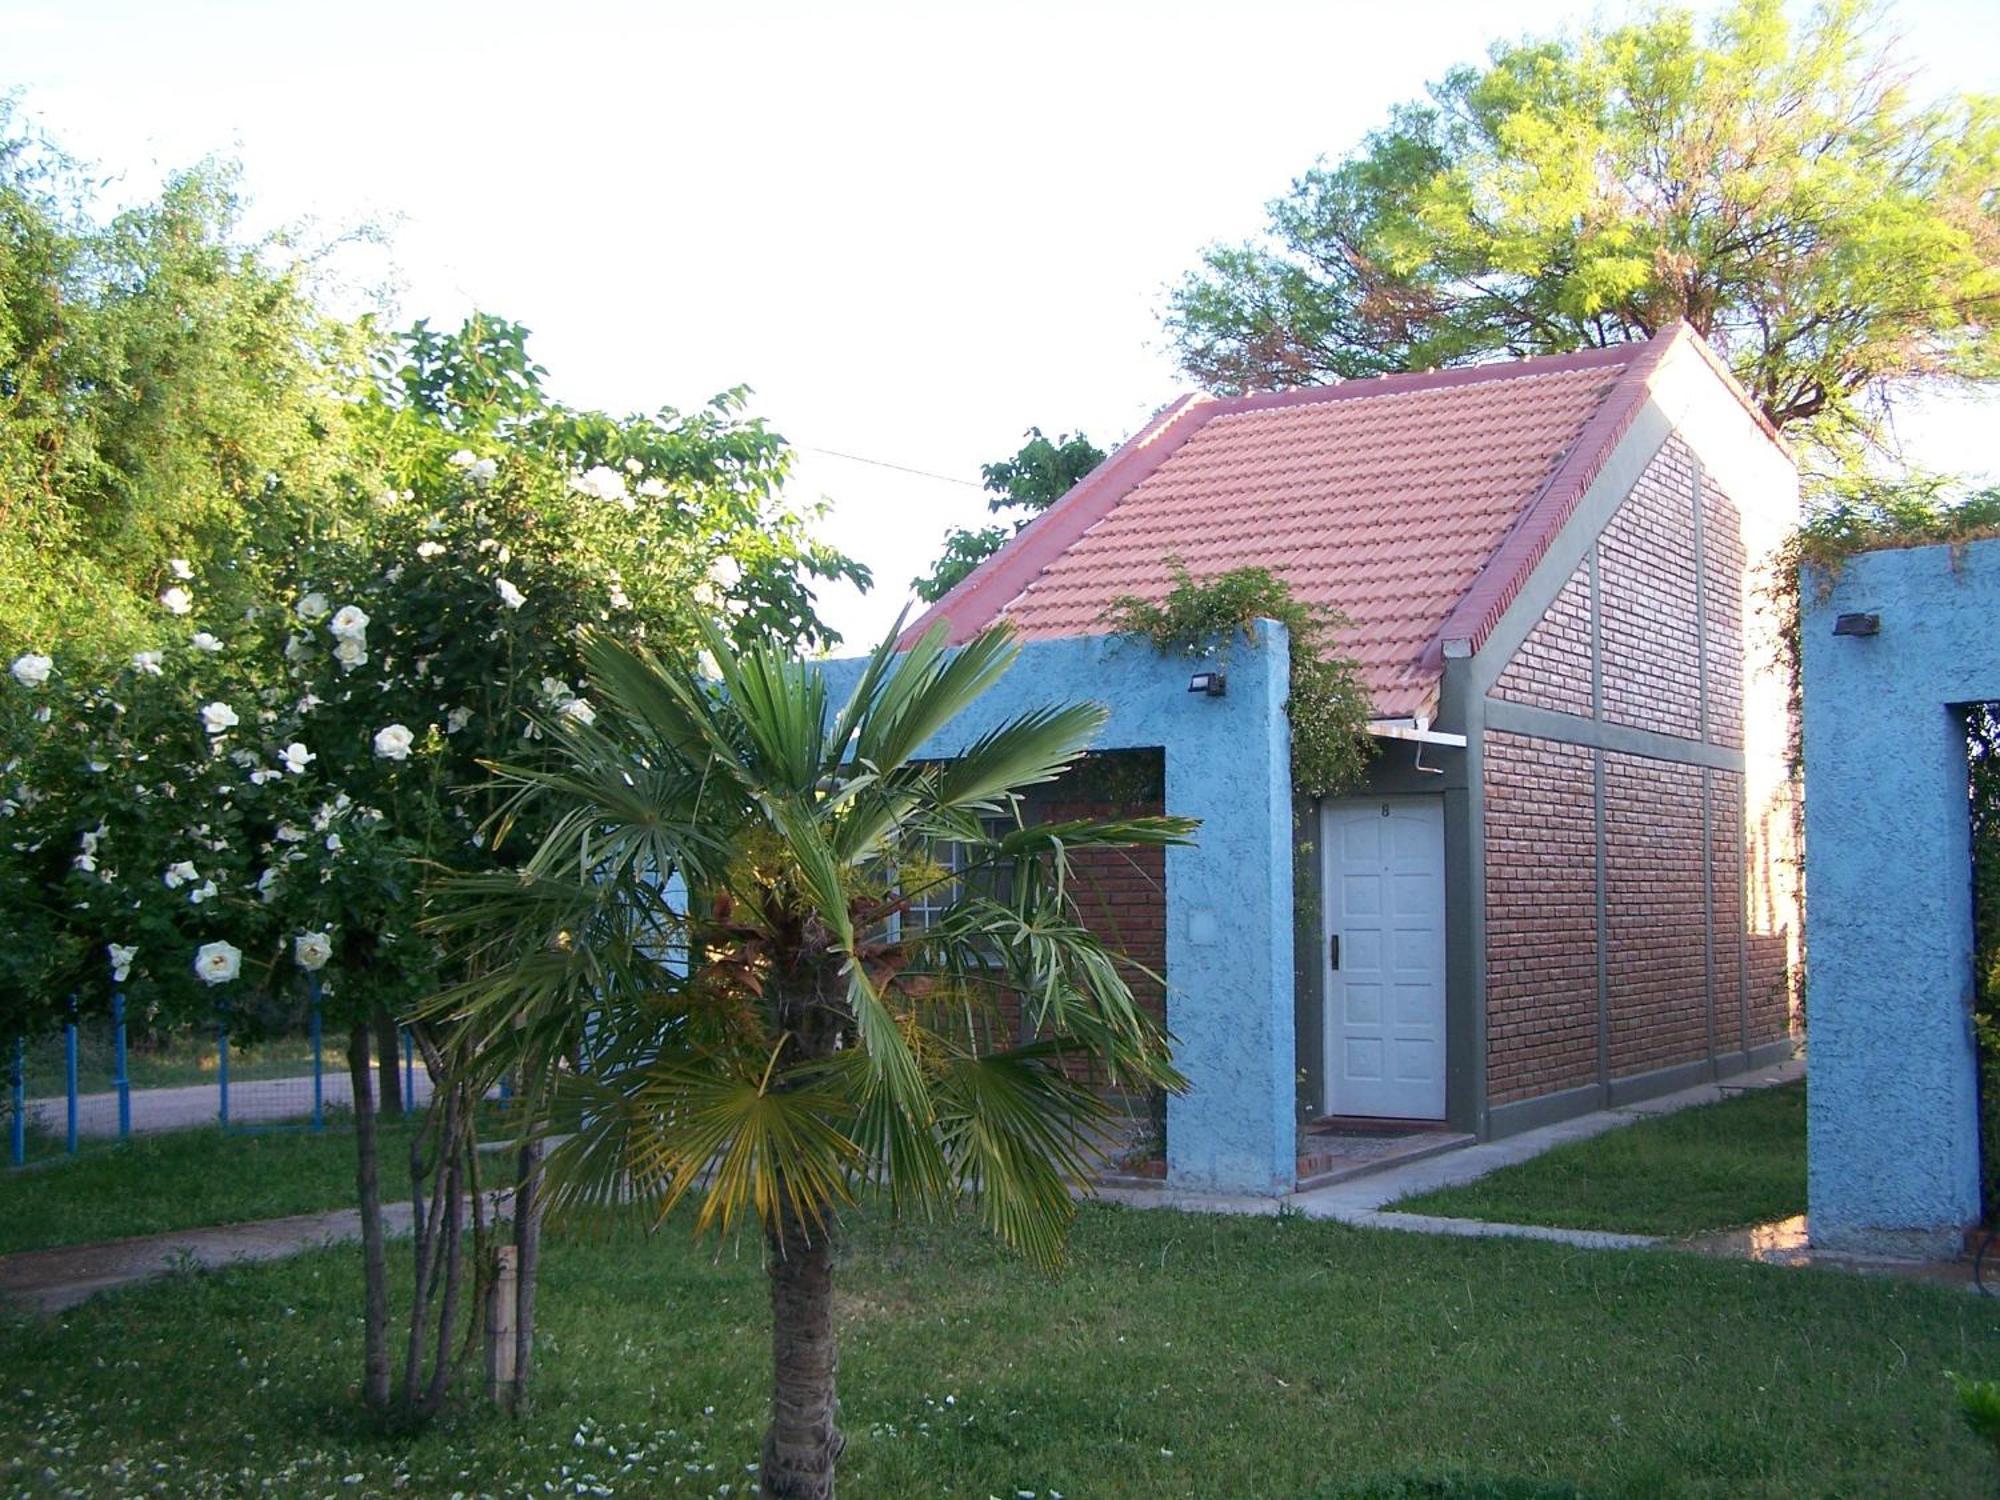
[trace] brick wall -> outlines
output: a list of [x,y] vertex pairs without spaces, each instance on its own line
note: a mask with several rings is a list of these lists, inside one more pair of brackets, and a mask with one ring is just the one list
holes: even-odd
[[1492,696],[1561,712],[1587,716],[1592,712],[1590,594],[1589,562],[1584,562],[1513,656],[1492,690]]
[[1596,668],[1603,721],[1686,742],[1655,757],[1491,731],[1485,740],[1488,1095],[1495,1105],[1556,1092],[1598,1079],[1597,834],[1594,779],[1603,777],[1605,1078],[1617,1080],[1703,1059],[1720,1054],[1783,1039],[1794,1025],[1787,958],[1789,920],[1769,869],[1787,834],[1768,813],[1745,809],[1745,776],[1693,762],[1699,744],[1743,750],[1746,711],[1767,717],[1782,710],[1745,664],[1747,626],[1755,603],[1740,514],[1683,443],[1671,438],[1652,460],[1549,609],[1500,672],[1491,697],[1592,719],[1591,563],[1597,568]]
[[1609,752],[1605,755],[1606,803],[1607,984],[1611,1077],[1627,1076],[1706,1057],[1708,1044],[1702,779],[1699,767]]
[[1551,740],[1493,732],[1485,741],[1488,1032],[1488,1091],[1492,1102],[1504,1102],[1589,1083],[1597,1071],[1597,932],[1596,921],[1594,776],[1591,750]]
[[1694,459],[1684,444],[1671,438],[1651,462],[1598,540],[1604,711],[1607,722],[1690,738],[1699,734],[1699,638],[1696,609],[1697,556],[1693,505]]

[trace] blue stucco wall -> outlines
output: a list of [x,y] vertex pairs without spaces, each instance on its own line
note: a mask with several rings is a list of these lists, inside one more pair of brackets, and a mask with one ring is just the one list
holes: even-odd
[[[1831,583],[1809,571],[1803,582],[1802,643],[1806,831],[1806,974],[1809,1092],[1809,1218],[1813,1241],[1836,1248],[1937,1253],[1954,1251],[1959,1233],[1979,1212],[1979,1157],[1975,1059],[1970,1017],[1973,973],[1966,751],[1954,704],[2000,698],[2000,541],[1881,552],[1852,558]],[[1834,637],[1837,614],[1879,613],[1879,636]]]
[[[1296,1168],[1289,729],[1284,710],[1289,674],[1288,642],[1281,626],[1262,621],[1255,644],[1236,640],[1227,652],[1228,695],[1213,699],[1188,693],[1189,674],[1201,666],[1131,638],[1083,637],[1026,643],[1011,670],[975,705],[923,748],[926,755],[944,757],[1028,707],[1081,699],[1102,702],[1111,712],[1095,749],[1163,748],[1166,811],[1203,820],[1195,846],[1167,851],[1167,1018],[1176,1041],[1175,1060],[1191,1087],[1168,1103],[1168,1185],[1181,1190],[1269,1195],[1291,1190]],[[827,662],[828,686],[843,692],[859,671],[858,661]]]

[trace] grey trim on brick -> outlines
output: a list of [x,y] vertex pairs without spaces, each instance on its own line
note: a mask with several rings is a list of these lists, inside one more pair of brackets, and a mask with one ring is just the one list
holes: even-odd
[[1444,661],[1438,728],[1466,736],[1467,748],[1458,754],[1464,771],[1459,786],[1446,788],[1445,841],[1447,952],[1447,1119],[1454,1129],[1485,1136],[1489,1133],[1487,1071],[1487,995],[1484,830],[1484,689],[1475,691],[1469,669],[1476,658],[1454,658]]
[[1714,884],[1714,865],[1713,768],[1704,766],[1701,771],[1702,823],[1702,883],[1704,926],[1704,983],[1706,1026],[1706,1050],[1711,1062],[1718,1054],[1716,922],[1717,917]]
[[1739,1041],[1748,1050],[1750,1043],[1750,883],[1748,871],[1748,853],[1750,845],[1748,778],[1746,774],[1737,779],[1737,824],[1739,832],[1739,863],[1737,873],[1738,911]]
[[1325,1097],[1323,1022],[1326,993],[1326,935],[1320,839],[1321,835],[1320,800],[1295,794],[1293,813],[1295,1016],[1299,1117],[1317,1117]]
[[1466,659],[1475,697],[1484,699],[1504,672],[1515,651],[1539,623],[1595,546],[1598,536],[1673,433],[1673,422],[1649,397],[1568,519],[1476,654]]
[[1535,1096],[1494,1106],[1489,1113],[1488,1139],[1505,1137],[1606,1108],[1607,1090],[1604,1084],[1592,1083],[1554,1093]]
[[1490,699],[1485,703],[1484,722],[1487,728],[1624,753],[1648,759],[1710,767],[1742,773],[1745,768],[1745,752],[1730,747],[1705,745],[1697,741],[1611,723],[1601,723],[1579,716],[1506,700]]
[[1697,735],[1705,744],[1710,738],[1708,650],[1708,625],[1706,595],[1708,563],[1705,546],[1705,519],[1703,501],[1703,468],[1700,458],[1690,450],[1693,542],[1695,554],[1694,582],[1695,592],[1697,660]]
[[1594,822],[1594,853],[1597,1032],[1597,1071],[1599,1084],[1608,1084],[1610,1073],[1610,1009],[1609,970],[1607,780],[1605,754],[1601,748],[1592,751]]

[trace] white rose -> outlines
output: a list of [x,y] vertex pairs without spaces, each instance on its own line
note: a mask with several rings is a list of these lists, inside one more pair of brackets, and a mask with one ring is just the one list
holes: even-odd
[[600,464],[582,473],[571,476],[569,483],[572,490],[588,497],[610,502],[621,502],[627,499],[626,478],[611,467]]
[[491,458],[481,458],[468,468],[468,475],[476,484],[487,485],[497,476],[497,462]]
[[467,449],[460,449],[451,454],[447,461],[450,466],[460,468],[470,468],[478,462],[476,455]]
[[38,688],[48,680],[53,664],[51,657],[34,653],[26,653],[16,659],[11,666],[11,673],[23,687]]
[[277,841],[284,843],[295,843],[303,841],[306,834],[295,825],[289,822],[281,822],[276,829],[274,835]]
[[303,774],[308,766],[317,757],[301,742],[294,741],[283,748],[281,754],[286,770],[294,774]]
[[202,885],[190,891],[188,898],[191,904],[199,905],[206,901],[214,898],[219,894],[218,889],[212,878],[204,881]]
[[169,889],[178,889],[182,886],[199,878],[196,866],[190,861],[179,861],[170,865],[162,876],[163,884]]
[[274,899],[277,893],[279,877],[277,869],[273,867],[265,870],[254,885],[261,901],[268,903]]
[[420,559],[429,560],[444,554],[447,550],[443,544],[433,541],[427,540],[417,545],[416,554]]
[[519,610],[526,601],[526,596],[508,580],[501,578],[496,583],[497,592],[505,606],[511,610]]
[[329,960],[332,952],[329,933],[308,931],[296,935],[294,941],[294,960],[299,967],[310,972],[322,969]]
[[200,711],[205,731],[212,736],[220,735],[239,724],[239,715],[226,703],[215,701],[204,705]]
[[378,731],[373,738],[374,753],[379,757],[399,762],[408,759],[414,738],[411,729],[400,723],[393,723]]
[[[343,848],[343,841],[340,835],[336,833],[329,833],[324,840],[324,847],[328,852],[337,853]],[[324,872],[323,879],[331,872]]]
[[366,663],[368,658],[365,642],[358,638],[342,638],[335,647],[334,656],[345,671],[351,671]]
[[614,585],[609,594],[609,601],[613,608],[622,610],[631,608],[631,602],[629,597],[620,585]]
[[184,616],[192,611],[192,596],[188,590],[177,585],[167,589],[159,597],[159,602],[173,615]]
[[337,639],[361,641],[370,622],[369,617],[356,605],[343,606],[332,618],[328,628]]
[[122,983],[127,980],[138,950],[136,945],[123,945],[112,943],[107,945],[107,952],[112,968],[112,977],[115,983]]
[[219,940],[204,944],[198,949],[194,966],[196,974],[209,985],[219,985],[237,979],[241,969],[241,951],[227,942]]
[[295,610],[299,619],[307,623],[316,623],[326,617],[330,609],[330,602],[323,592],[314,591],[306,594],[298,601]]
[[445,730],[448,735],[454,735],[464,729],[473,716],[473,711],[468,707],[461,706],[451,710],[447,716]]
[[170,572],[174,578],[185,581],[191,581],[194,575],[189,560],[182,558],[171,558],[169,562]]
[[190,643],[193,648],[208,654],[215,654],[224,650],[224,643],[218,638],[207,632],[197,632],[191,639]]
[[595,724],[596,716],[594,710],[584,699],[576,698],[564,703],[559,710],[561,716],[585,725]]
[[667,486],[664,480],[654,477],[642,481],[638,487],[638,493],[648,498],[660,498],[667,494]]
[[157,650],[148,650],[135,653],[132,658],[132,666],[143,675],[162,676],[164,653]]

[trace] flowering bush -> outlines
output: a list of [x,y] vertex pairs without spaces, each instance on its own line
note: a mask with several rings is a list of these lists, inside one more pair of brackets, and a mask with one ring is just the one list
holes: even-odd
[[[72,995],[89,1007],[122,986],[139,1017],[170,1025],[239,1006],[237,1030],[256,1023],[247,1001],[323,969],[329,991],[360,1006],[398,1008],[439,982],[437,954],[416,927],[427,873],[489,866],[482,761],[533,758],[539,743],[595,716],[580,690],[579,634],[588,626],[692,650],[694,609],[734,618],[741,633],[807,645],[830,639],[811,612],[810,578],[864,573],[812,541],[778,497],[787,451],[731,394],[697,413],[615,421],[543,401],[517,328],[477,319],[454,338],[414,330],[364,418],[371,492],[364,504],[272,493],[274,510],[319,518],[279,553],[202,561],[175,558],[159,595],[158,643],[117,662],[65,658],[60,642],[19,652],[0,684],[0,921],[0,1036],[33,1033],[57,1022]],[[242,608],[246,577],[260,591]]]

